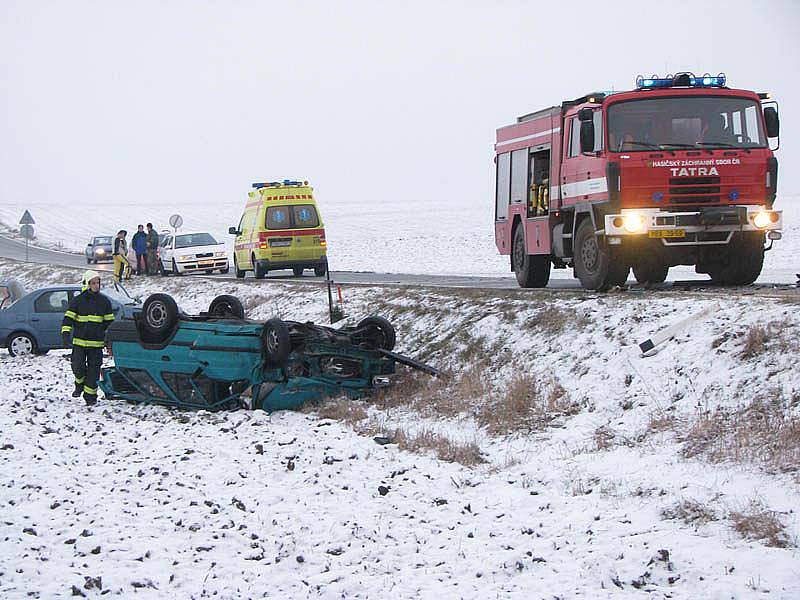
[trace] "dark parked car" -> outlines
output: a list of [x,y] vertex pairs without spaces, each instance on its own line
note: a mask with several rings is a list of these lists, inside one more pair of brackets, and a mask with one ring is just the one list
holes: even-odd
[[95,263],[102,261],[113,261],[113,236],[95,236],[89,242],[85,250],[86,259],[88,264]]
[[[62,348],[61,326],[64,315],[71,299],[81,291],[80,285],[63,285],[39,289],[24,296],[9,306],[0,309],[0,345],[5,345],[12,356],[31,354],[45,354],[51,349]],[[101,292],[109,297],[115,317],[119,319],[124,317],[133,318],[133,313],[141,309],[141,302],[128,296],[122,285]]]

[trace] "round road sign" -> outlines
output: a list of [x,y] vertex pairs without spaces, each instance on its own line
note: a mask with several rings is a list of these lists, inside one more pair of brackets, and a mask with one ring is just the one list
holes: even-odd
[[182,217],[178,214],[174,214],[169,218],[169,222],[170,226],[176,229],[182,226],[183,221]]
[[20,233],[22,237],[28,240],[32,240],[34,237],[34,227],[29,224],[25,224],[20,227]]

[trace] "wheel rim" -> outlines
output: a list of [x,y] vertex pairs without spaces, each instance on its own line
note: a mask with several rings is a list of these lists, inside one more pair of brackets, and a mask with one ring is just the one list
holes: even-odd
[[147,321],[153,328],[162,328],[166,322],[167,316],[166,306],[160,302],[154,302],[148,307],[147,316],[146,314]]
[[12,339],[10,347],[13,351],[14,355],[21,355],[32,354],[33,350],[33,345],[32,340],[25,336],[19,336]]
[[276,354],[278,349],[278,345],[277,332],[273,329],[267,330],[266,339],[266,343],[268,351],[272,354]]
[[594,271],[597,265],[598,251],[597,239],[593,236],[585,240],[581,248],[581,255],[582,261],[586,269],[590,271]]

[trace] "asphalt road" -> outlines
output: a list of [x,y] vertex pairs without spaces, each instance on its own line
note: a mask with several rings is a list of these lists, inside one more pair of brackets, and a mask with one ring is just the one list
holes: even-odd
[[[428,287],[447,287],[485,289],[505,289],[520,290],[513,274],[502,277],[487,277],[440,275],[394,274],[363,272],[331,271],[331,277],[336,283],[364,285],[398,285]],[[26,248],[23,242],[0,235],[0,257],[42,264],[50,264],[107,271],[113,271],[112,263],[102,263],[88,266],[84,255],[28,246],[26,260]],[[694,280],[690,281],[669,281],[656,287],[660,290],[683,290],[690,289],[699,291],[706,289],[733,295],[740,294],[767,293],[777,291],[794,294],[800,291],[795,285],[766,283],[736,288],[721,288],[714,286],[707,280]],[[309,269],[303,277],[294,277],[291,271],[284,270],[268,274],[264,281],[292,281],[323,282],[325,278],[312,276]],[[551,278],[546,290],[580,290],[581,286],[576,279],[569,277],[563,279]],[[222,279],[236,279],[232,269],[228,274],[201,275]],[[248,272],[247,279],[252,280],[253,274]]]

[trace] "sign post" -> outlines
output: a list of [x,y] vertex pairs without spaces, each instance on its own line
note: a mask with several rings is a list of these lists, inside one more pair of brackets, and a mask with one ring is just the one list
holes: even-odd
[[20,229],[20,233],[25,240],[25,262],[27,263],[29,259],[28,246],[28,241],[34,239],[34,227],[35,221],[29,211],[26,209],[19,223],[21,225]]

